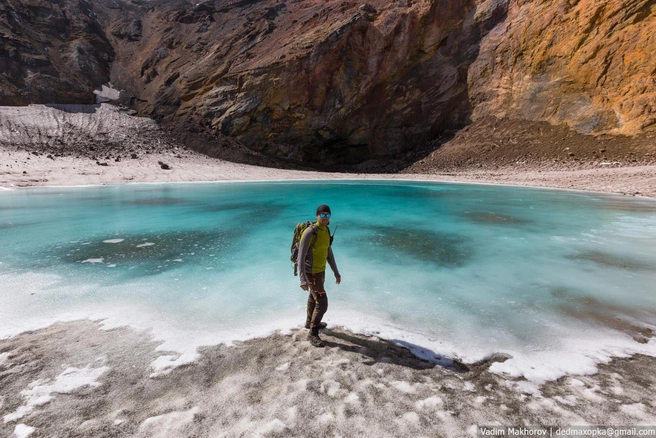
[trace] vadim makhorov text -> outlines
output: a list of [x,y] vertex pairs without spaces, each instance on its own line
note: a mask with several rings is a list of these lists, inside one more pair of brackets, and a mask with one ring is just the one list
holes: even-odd
[[477,431],[477,437],[656,437],[656,426],[570,426],[566,427],[560,426],[548,426],[544,427],[536,426],[478,426]]

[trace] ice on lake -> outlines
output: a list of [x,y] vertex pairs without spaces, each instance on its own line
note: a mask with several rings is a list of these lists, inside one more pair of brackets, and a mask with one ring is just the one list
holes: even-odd
[[493,186],[415,182],[280,182],[109,186],[103,187],[32,189],[0,192],[0,337],[65,319],[101,318],[108,327],[126,324],[151,329],[163,342],[161,349],[179,353],[161,358],[155,366],[157,372],[194,359],[197,346],[241,340],[303,325],[306,295],[299,287],[288,258],[292,231],[297,222],[313,219],[316,206],[324,202],[332,207],[331,230],[336,230],[334,252],[344,281],[338,287],[329,271],[327,323],[398,341],[430,360],[453,357],[472,362],[500,352],[511,359],[493,365],[493,371],[540,381],[571,372],[593,372],[595,364],[614,355],[656,352],[651,336],[656,326],[656,202],[649,200],[588,193]]

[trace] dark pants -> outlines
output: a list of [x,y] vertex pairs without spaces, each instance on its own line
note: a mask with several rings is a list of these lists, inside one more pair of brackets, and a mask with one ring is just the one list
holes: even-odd
[[307,304],[307,313],[306,326],[308,323],[312,334],[318,334],[321,321],[328,308],[328,302],[326,293],[324,288],[325,272],[326,271],[314,274],[306,274],[310,293]]

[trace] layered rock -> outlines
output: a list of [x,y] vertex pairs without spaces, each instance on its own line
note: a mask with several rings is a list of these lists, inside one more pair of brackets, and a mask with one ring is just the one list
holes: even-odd
[[[124,91],[130,106],[170,127],[213,138],[229,138],[264,156],[312,164],[354,164],[374,158],[389,158],[417,147],[443,133],[487,116],[566,124],[583,133],[640,133],[656,123],[656,57],[656,41],[650,30],[656,28],[656,0],[400,0],[395,2],[372,0],[366,4],[345,0],[210,0],[195,4],[185,0],[96,0],[91,11],[86,0],[59,0],[55,2],[0,0],[4,12],[0,86],[5,105],[33,102],[80,102],[93,98],[89,91],[108,80]],[[57,38],[59,16],[64,17],[66,34]],[[11,25],[15,13],[30,26]],[[208,148],[222,148],[225,142],[209,143]]]
[[469,91],[475,119],[491,115],[568,125],[580,133],[608,133],[637,134],[656,123],[656,13],[656,0],[525,0],[511,2],[507,19],[490,33],[481,46],[481,53],[469,72]]
[[347,1],[311,1],[278,3],[274,0],[245,2],[209,1],[191,7],[184,1],[150,2],[151,12],[145,14],[134,3],[118,2],[120,10],[105,10],[107,21],[114,23],[111,31],[120,61],[114,64],[112,80],[135,96],[133,105],[167,123],[178,123],[182,119],[187,126],[202,126],[237,139],[248,147],[268,155],[312,163],[356,163],[372,157],[390,156],[428,140],[445,127],[468,123],[470,110],[467,94],[467,69],[476,58],[479,40],[505,15],[505,3],[487,4],[487,14],[481,14],[474,0],[404,1],[393,3],[380,0],[364,5]]
[[32,103],[95,103],[94,89],[109,81],[110,65],[115,54],[94,14],[92,5],[86,0],[73,1],[67,0],[2,0],[0,6],[0,105],[26,105]]

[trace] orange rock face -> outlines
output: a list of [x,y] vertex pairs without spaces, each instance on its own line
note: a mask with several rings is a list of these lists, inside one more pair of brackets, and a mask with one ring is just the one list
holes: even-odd
[[506,20],[487,36],[481,46],[481,53],[470,69],[468,82],[475,118],[492,115],[550,122],[554,124],[566,124],[581,133],[608,133],[636,134],[656,123],[656,6],[656,2],[649,0],[566,0],[546,1],[512,1]]

